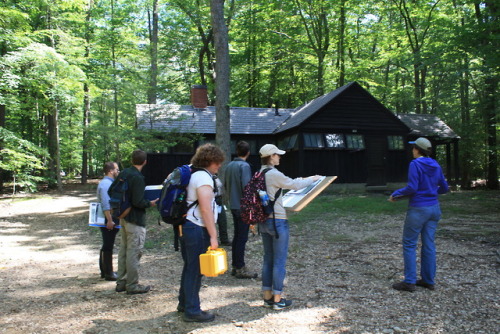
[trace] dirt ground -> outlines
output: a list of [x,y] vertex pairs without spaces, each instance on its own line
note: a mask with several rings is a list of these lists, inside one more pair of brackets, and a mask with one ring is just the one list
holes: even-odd
[[[286,287],[287,297],[294,299],[294,307],[280,312],[262,308],[259,280],[238,280],[227,274],[214,278],[204,278],[201,296],[202,308],[216,313],[216,321],[205,324],[185,324],[176,310],[176,299],[182,262],[180,255],[171,248],[171,232],[168,226],[159,226],[150,218],[145,254],[141,262],[141,283],[153,285],[151,293],[131,296],[114,292],[114,283],[99,279],[97,262],[101,238],[98,229],[87,226],[88,203],[95,199],[93,186],[68,189],[63,194],[45,193],[32,197],[0,198],[0,333],[236,333],[500,333],[500,300],[499,296],[500,262],[500,192],[489,193],[497,204],[487,211],[471,205],[470,214],[442,218],[437,238],[438,256],[437,289],[433,291],[418,288],[415,293],[399,292],[391,289],[391,284],[401,279],[402,263],[400,239],[404,211],[396,215],[344,215],[333,212],[307,224],[291,224],[291,240]],[[247,250],[247,265],[260,271],[262,248],[260,237],[250,237]],[[119,247],[118,241],[114,249],[116,255]]]

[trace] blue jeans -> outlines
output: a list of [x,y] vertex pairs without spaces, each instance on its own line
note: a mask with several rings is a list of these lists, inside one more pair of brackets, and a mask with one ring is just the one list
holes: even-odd
[[287,219],[276,219],[276,229],[278,232],[279,238],[277,239],[275,235],[275,231],[273,223],[273,219],[267,219],[264,224],[259,224],[259,230],[262,237],[264,249],[264,253],[262,273],[262,291],[272,291],[273,294],[277,295],[281,295],[284,287],[283,283],[286,275],[286,263],[288,251],[289,239],[289,227]]
[[408,208],[403,231],[403,245],[404,267],[404,273],[405,277],[404,282],[412,284],[415,284],[417,279],[416,266],[417,266],[416,253],[419,235],[420,235],[422,244],[421,249],[421,269],[420,274],[423,281],[429,284],[434,284],[434,279],[436,271],[436,261],[435,234],[438,223],[441,217],[441,212],[439,204],[427,207],[410,207]]
[[180,306],[184,308],[185,314],[189,316],[196,315],[201,313],[199,294],[202,276],[200,272],[200,265],[199,256],[207,251],[210,244],[210,239],[206,228],[201,227],[187,220],[182,227],[182,235],[180,238],[181,253],[184,263],[182,273],[178,300]]
[[242,269],[245,265],[244,257],[245,253],[246,244],[248,240],[249,229],[249,225],[242,221],[241,216],[241,210],[231,210],[232,215],[234,224],[234,235],[232,243],[232,266],[237,269]]

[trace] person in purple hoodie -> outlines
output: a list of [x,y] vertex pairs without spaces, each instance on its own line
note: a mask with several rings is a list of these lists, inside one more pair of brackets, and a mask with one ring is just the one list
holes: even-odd
[[[388,201],[392,202],[405,197],[409,197],[409,204],[404,225],[402,242],[403,246],[404,268],[404,281],[393,284],[393,288],[400,291],[415,291],[417,285],[433,291],[435,287],[436,259],[435,234],[441,215],[440,206],[438,200],[438,194],[444,194],[448,192],[448,186],[440,166],[435,160],[429,157],[432,150],[432,145],[428,139],[422,137],[409,143],[414,145],[412,151],[414,159],[410,162],[407,186],[393,192]],[[419,235],[421,238],[421,266],[420,271],[421,279],[417,280],[417,264],[416,253]]]

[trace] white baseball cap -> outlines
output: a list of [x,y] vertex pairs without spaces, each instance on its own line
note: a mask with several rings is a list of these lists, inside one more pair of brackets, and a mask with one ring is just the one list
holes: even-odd
[[265,145],[261,147],[259,151],[260,155],[262,158],[273,155],[274,154],[284,155],[286,152],[277,148],[275,145],[271,144],[265,144]]
[[414,141],[410,141],[409,144],[413,144],[419,147],[424,150],[428,151],[432,149],[432,145],[430,141],[428,139],[421,137]]

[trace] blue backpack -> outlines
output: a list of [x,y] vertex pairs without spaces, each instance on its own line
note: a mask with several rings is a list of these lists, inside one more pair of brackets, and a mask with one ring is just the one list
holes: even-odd
[[168,178],[164,181],[159,202],[157,206],[163,222],[174,226],[178,226],[183,224],[188,211],[191,207],[197,204],[197,200],[188,206],[187,203],[187,188],[193,171],[189,165],[182,165],[182,166],[175,168]]
[[[176,167],[165,181],[164,181],[159,201],[157,207],[163,222],[173,225],[174,229],[174,247],[177,252],[178,250],[178,239],[180,235],[180,228],[178,227],[185,223],[188,210],[192,207],[198,204],[198,200],[195,201],[188,206],[187,203],[187,187],[190,181],[192,174],[198,171],[202,171],[209,172],[204,169],[192,167],[189,165],[183,165],[179,167]],[[215,180],[214,181],[214,193],[217,190]]]
[[126,178],[120,174],[112,183],[108,190],[108,194],[110,197],[109,201],[111,210],[111,214],[113,218],[123,219],[128,215],[132,207],[131,204],[128,191],[128,182]]

